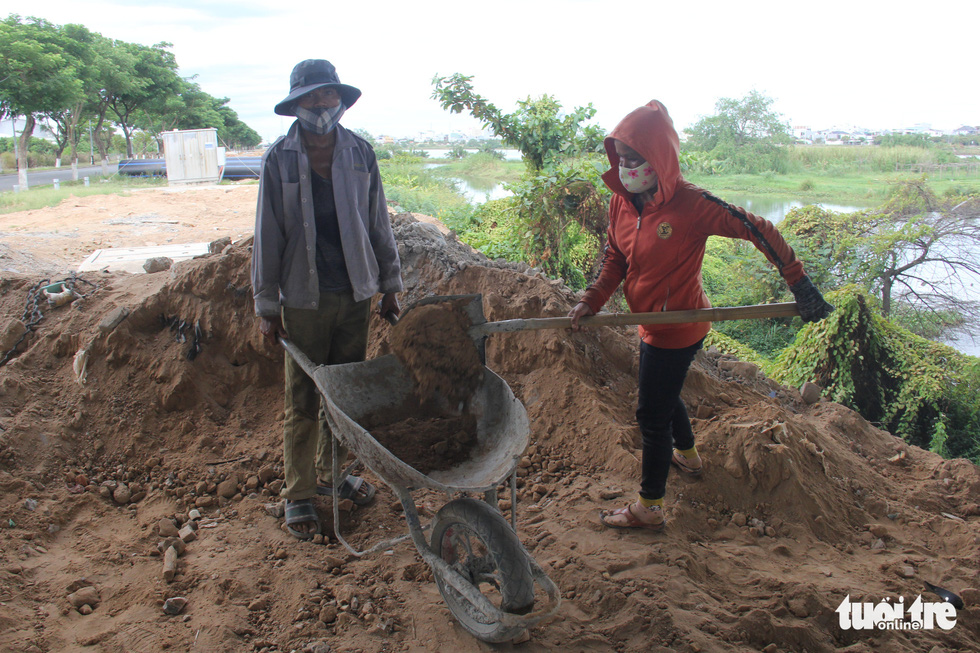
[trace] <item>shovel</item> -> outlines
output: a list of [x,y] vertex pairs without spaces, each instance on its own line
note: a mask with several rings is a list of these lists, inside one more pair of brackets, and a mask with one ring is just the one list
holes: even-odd
[[[799,311],[795,302],[743,306],[696,309],[647,313],[606,313],[584,317],[579,320],[579,325],[583,327],[640,325],[649,324],[674,324],[698,322],[712,322],[742,319],[754,319],[799,316]],[[470,319],[468,334],[479,350],[481,359],[485,361],[485,339],[489,334],[548,329],[571,329],[571,317],[537,318],[522,318],[490,322],[484,317],[481,293],[460,295],[427,297],[416,302],[406,309],[406,314],[414,307],[435,303],[448,302],[456,303]],[[393,326],[399,320],[390,314],[386,318]]]

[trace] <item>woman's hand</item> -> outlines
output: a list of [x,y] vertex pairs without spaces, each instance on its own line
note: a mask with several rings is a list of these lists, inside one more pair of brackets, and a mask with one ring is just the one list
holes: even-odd
[[579,331],[583,328],[579,324],[579,318],[587,316],[594,315],[594,312],[589,305],[583,302],[579,302],[569,311],[568,315],[571,319],[571,327],[572,331]]

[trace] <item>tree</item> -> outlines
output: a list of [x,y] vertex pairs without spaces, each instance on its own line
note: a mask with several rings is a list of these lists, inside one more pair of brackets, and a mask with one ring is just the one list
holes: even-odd
[[158,43],[151,47],[125,42],[118,44],[130,54],[127,61],[131,66],[125,79],[116,78],[119,85],[115,88],[107,91],[106,99],[108,106],[115,115],[126,140],[127,157],[133,157],[131,134],[137,112],[157,99],[180,91],[180,79],[177,74],[177,64],[174,56],[168,49],[173,45],[165,42]]
[[521,152],[530,171],[537,172],[554,165],[564,158],[599,151],[605,133],[597,126],[584,125],[596,113],[590,102],[586,107],[577,107],[570,113],[561,115],[562,105],[553,97],[546,94],[534,101],[529,97],[518,102],[518,110],[508,115],[475,92],[470,81],[472,77],[456,73],[449,77],[434,77],[432,82],[435,88],[431,97],[438,100],[443,109],[456,113],[467,110],[507,144],[516,148]]
[[543,95],[535,100],[528,98],[517,102],[518,108],[514,113],[505,113],[474,91],[470,77],[457,73],[449,77],[434,77],[432,98],[439,100],[444,109],[457,113],[467,110],[506,143],[521,151],[527,169],[521,181],[510,187],[514,194],[508,201],[517,214],[517,231],[521,236],[520,246],[528,263],[539,266],[549,274],[563,278],[572,286],[583,287],[605,232],[608,192],[599,179],[598,167],[585,157],[599,152],[605,134],[598,126],[584,125],[596,113],[591,104],[563,114],[561,105],[553,96]]
[[81,138],[80,122],[88,113],[88,106],[97,95],[100,78],[96,44],[102,37],[91,32],[82,25],[69,24],[59,28],[63,36],[64,49],[74,65],[76,73],[81,84],[80,93],[75,96],[67,107],[46,114],[47,124],[58,144],[57,158],[59,166],[63,150],[70,147],[70,155],[73,181],[78,179],[78,144]]
[[715,105],[716,114],[702,118],[690,129],[686,149],[709,153],[709,159],[725,161],[737,171],[750,172],[759,172],[766,169],[779,170],[785,166],[785,153],[780,146],[791,142],[788,125],[781,121],[781,116],[772,110],[773,99],[754,90],[742,99],[722,98]]
[[27,147],[39,116],[66,108],[81,92],[81,83],[78,79],[73,61],[65,53],[62,36],[54,25],[42,19],[30,18],[23,20],[17,15],[10,15],[0,23],[0,117],[14,118],[24,116],[25,124],[20,136],[18,167],[21,188],[28,188],[27,169]]
[[890,316],[899,302],[936,313],[951,311],[971,319],[980,319],[980,304],[968,297],[964,290],[980,277],[980,197],[939,198],[920,180],[904,182],[880,208],[854,214],[838,214],[811,207],[792,211],[781,225],[781,230],[789,236],[804,259],[814,264],[817,281],[836,279],[837,284],[855,283],[878,297],[883,315]]

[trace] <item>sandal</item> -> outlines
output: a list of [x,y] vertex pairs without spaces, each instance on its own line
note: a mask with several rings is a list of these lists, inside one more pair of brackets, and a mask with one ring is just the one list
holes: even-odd
[[375,487],[361,477],[348,475],[340,486],[338,491],[334,488],[327,485],[317,484],[317,495],[336,496],[341,500],[350,499],[355,505],[362,506],[369,504],[372,501],[376,491]]
[[[285,508],[285,522],[288,532],[298,539],[306,541],[311,540],[317,535],[321,533],[321,525],[319,516],[313,504],[311,499],[291,500],[286,499]],[[296,530],[291,526],[315,521],[316,527],[315,531],[307,532]]]
[[699,476],[703,470],[703,465],[699,456],[695,459],[699,463],[697,467],[691,466],[689,463],[687,458],[676,449],[674,449],[672,456],[671,463],[679,469],[683,473],[690,476]]
[[[620,529],[644,529],[659,532],[664,530],[665,526],[665,521],[662,517],[662,510],[657,512],[661,512],[661,521],[652,523],[641,521],[632,510],[632,503],[622,508],[614,510],[599,510],[599,520],[605,527]],[[627,522],[625,525],[616,524],[606,520],[614,516],[624,516]]]

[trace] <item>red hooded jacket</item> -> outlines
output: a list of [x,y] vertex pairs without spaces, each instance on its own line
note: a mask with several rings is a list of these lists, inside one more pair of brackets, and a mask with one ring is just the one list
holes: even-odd
[[[791,286],[804,276],[803,265],[771,222],[725,202],[682,178],[679,163],[679,139],[665,107],[656,99],[626,116],[604,141],[611,168],[602,178],[614,193],[610,205],[609,224],[601,269],[596,282],[587,289],[581,300],[597,313],[622,281],[630,310],[635,313],[707,308],[711,305],[703,289],[701,271],[707,238],[713,235],[750,240],[775,267]],[[655,196],[639,214],[632,201],[633,195],[624,188],[619,178],[619,158],[614,149],[615,139],[627,144],[653,166],[658,180]],[[644,342],[657,347],[672,349],[687,347],[697,342],[710,331],[710,322],[662,325],[641,325],[638,330]]]

